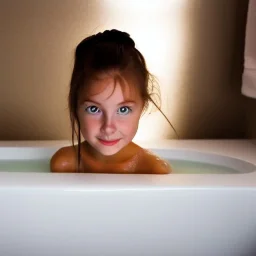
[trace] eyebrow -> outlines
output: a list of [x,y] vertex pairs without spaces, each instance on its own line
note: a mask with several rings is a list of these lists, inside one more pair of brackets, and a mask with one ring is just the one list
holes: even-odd
[[[135,104],[136,102],[131,100],[128,100],[121,102],[116,105],[132,104]],[[82,102],[86,103],[84,102],[89,102],[94,103],[98,105],[100,105],[102,104],[94,100],[86,99]]]

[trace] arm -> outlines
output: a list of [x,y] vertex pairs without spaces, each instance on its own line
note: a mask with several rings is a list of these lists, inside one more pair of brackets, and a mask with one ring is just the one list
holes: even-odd
[[66,173],[72,173],[77,172],[77,170],[76,165],[77,167],[76,160],[76,155],[74,147],[66,147],[59,149],[52,157],[50,162],[50,166],[51,172]]

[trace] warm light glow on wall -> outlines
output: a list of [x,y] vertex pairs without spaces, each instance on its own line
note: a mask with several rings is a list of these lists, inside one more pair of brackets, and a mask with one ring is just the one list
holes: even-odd
[[[174,120],[178,110],[177,104],[174,104],[175,100],[175,93],[178,89],[177,82],[177,73],[179,69],[179,60],[184,49],[183,26],[183,11],[186,1],[178,0],[138,0],[104,0],[101,6],[101,13],[106,19],[103,25],[96,30],[102,30],[115,28],[129,33],[136,43],[137,48],[142,52],[146,60],[149,71],[157,77],[160,86],[162,99],[162,108],[170,120]],[[175,134],[170,126],[158,111],[148,115],[147,113],[142,117],[137,135],[134,140],[144,140],[166,138],[168,135],[175,138]]]

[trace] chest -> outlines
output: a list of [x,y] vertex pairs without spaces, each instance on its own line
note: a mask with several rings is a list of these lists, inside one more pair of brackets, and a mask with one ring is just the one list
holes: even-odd
[[82,167],[84,172],[87,173],[135,173],[139,167],[140,158],[135,156],[128,160],[122,162],[112,163],[108,163],[94,160],[87,157],[83,157],[82,160]]

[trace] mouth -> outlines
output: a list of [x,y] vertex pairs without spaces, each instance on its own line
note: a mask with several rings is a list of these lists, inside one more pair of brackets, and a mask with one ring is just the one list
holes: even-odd
[[103,140],[98,138],[99,142],[104,145],[107,146],[112,146],[116,144],[120,141],[120,139],[114,140],[109,141],[111,140]]

